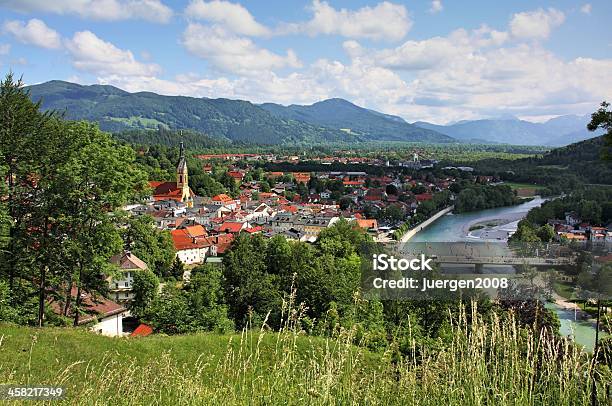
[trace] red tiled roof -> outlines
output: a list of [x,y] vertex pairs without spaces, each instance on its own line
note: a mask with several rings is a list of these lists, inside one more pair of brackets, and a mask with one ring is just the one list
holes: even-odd
[[199,237],[206,236],[207,234],[203,226],[201,225],[192,225],[194,226],[189,226],[184,229],[190,237]]
[[185,229],[171,230],[171,234],[173,241],[174,246],[177,251],[191,249],[204,248],[212,245],[211,241],[204,235],[199,236],[195,237],[190,236],[189,232]]
[[221,202],[226,203],[232,202],[233,200],[231,197],[226,194],[218,194],[212,198],[213,201],[217,201]]
[[132,337],[138,337],[136,336],[144,337],[149,335],[153,333],[153,328],[150,326],[145,324],[141,324],[129,335]]
[[245,176],[245,174],[239,171],[228,171],[228,175],[233,178],[236,179],[242,180]]
[[417,201],[422,202],[420,201],[425,201],[432,200],[433,196],[431,193],[423,193],[419,194],[416,194],[415,197]]
[[[156,181],[149,181],[149,185],[153,190],[153,196],[154,200],[158,201],[163,200],[172,200],[181,201],[182,197],[182,189],[177,187],[176,182],[172,182],[168,181],[164,182]],[[193,193],[190,188],[190,192],[193,197]]]
[[378,228],[377,220],[375,219],[357,219],[356,221],[358,226],[361,228],[366,229],[374,229]]
[[[89,293],[83,292],[81,294],[81,310],[88,314],[81,315],[79,319],[79,324],[85,324],[95,320],[97,318],[102,318],[112,316],[124,312],[126,308],[115,302],[100,295],[93,296]],[[61,314],[63,309],[63,302],[52,300],[50,306],[54,313]],[[71,290],[72,303],[75,303],[75,299],[77,295],[77,289],[74,285]]]
[[244,223],[234,222],[225,222],[219,227],[219,231],[222,232],[237,233],[241,231],[244,225]]

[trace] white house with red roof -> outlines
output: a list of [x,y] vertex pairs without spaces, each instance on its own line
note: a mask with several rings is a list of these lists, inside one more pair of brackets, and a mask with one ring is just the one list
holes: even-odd
[[223,206],[228,208],[232,210],[236,209],[237,205],[236,201],[226,194],[218,194],[212,198],[212,204],[214,205]]
[[176,255],[180,261],[187,265],[194,264],[204,263],[206,256],[211,255],[216,256],[216,247],[212,240],[209,238],[207,233],[203,226],[199,225],[195,225],[180,229],[172,230],[171,234],[176,251]]
[[[128,315],[128,311],[124,306],[104,297],[102,295],[85,292],[81,292],[80,309],[83,314],[80,315],[78,325],[85,325],[90,324],[89,329],[97,333],[108,336],[123,336],[123,318]],[[49,303],[51,310],[57,314],[62,314],[65,304],[63,301],[55,300],[51,299]],[[71,304],[67,317],[74,317],[74,305],[77,295],[77,288],[72,286],[71,293]]]

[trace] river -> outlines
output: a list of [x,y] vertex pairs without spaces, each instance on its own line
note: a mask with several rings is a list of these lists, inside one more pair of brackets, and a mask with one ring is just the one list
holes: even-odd
[[[432,242],[492,242],[501,243],[507,240],[509,234],[516,230],[517,224],[524,217],[531,208],[540,206],[545,200],[537,196],[531,201],[518,205],[485,210],[475,212],[456,214],[448,214],[440,218],[411,238],[411,242],[419,243]],[[575,311],[562,308],[554,303],[550,303],[546,306],[555,311],[559,317],[561,324],[560,334],[571,337],[577,343],[589,350],[593,350],[595,335],[595,330],[592,322],[576,320]],[[484,274],[513,272],[513,267],[501,265],[486,265],[483,270]],[[463,266],[466,271],[473,271],[473,268]],[[454,266],[460,272],[462,266]]]

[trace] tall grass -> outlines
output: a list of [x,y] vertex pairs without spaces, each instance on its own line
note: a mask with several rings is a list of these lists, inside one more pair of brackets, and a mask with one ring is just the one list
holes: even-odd
[[[591,356],[566,341],[555,342],[521,328],[512,317],[485,321],[473,310],[472,314],[461,313],[452,323],[453,338],[451,343],[434,352],[426,348],[419,348],[414,340],[409,356],[402,361],[393,356],[393,349],[377,356],[353,345],[356,329],[341,329],[336,337],[324,340],[305,337],[299,326],[302,309],[289,303],[284,310],[284,323],[280,332],[274,333],[265,328],[246,330],[230,339],[222,351],[213,351],[209,348],[184,348],[191,355],[179,362],[176,348],[143,358],[112,350],[106,351],[96,360],[80,360],[67,364],[49,365],[44,379],[32,375],[32,367],[9,366],[0,359],[0,381],[18,383],[46,383],[66,386],[68,394],[65,403],[76,404],[148,405],[155,404],[188,405],[194,404],[253,405],[289,404],[490,405],[571,405],[589,404],[592,375],[596,375],[598,382],[610,382],[611,374],[604,367],[591,375]],[[599,404],[610,404],[603,384],[599,383]],[[7,336],[0,340],[0,355],[11,339]],[[146,343],[149,338],[129,341],[136,343]],[[34,337],[30,346],[41,345]],[[43,335],[45,330],[31,330]]]

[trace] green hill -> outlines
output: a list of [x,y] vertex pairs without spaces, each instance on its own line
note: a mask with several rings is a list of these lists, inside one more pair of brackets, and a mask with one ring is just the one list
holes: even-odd
[[[85,86],[62,81],[51,81],[28,87],[34,101],[42,99],[42,109],[64,112],[67,119],[97,121],[103,130],[114,132],[137,129],[156,129],[160,127],[170,129],[189,129],[223,140],[243,143],[266,144],[306,144],[332,142],[344,142],[351,143],[372,140],[399,140],[417,142],[449,142],[453,140],[449,137],[412,126],[404,122],[396,123],[387,116],[354,106],[351,120],[362,123],[360,128],[366,128],[365,122],[375,120],[387,122],[385,131],[373,131],[381,125],[373,126],[369,131],[342,131],[346,124],[344,111],[339,105],[332,109],[324,109],[326,119],[320,122],[292,117],[282,117],[247,101],[239,100],[198,98],[178,96],[164,96],[149,92],[130,93],[112,86],[96,85]],[[343,118],[335,124],[330,118],[335,115]],[[324,114],[319,109],[316,114]]]
[[85,86],[61,81],[51,81],[42,84],[30,86],[29,91],[33,100],[42,99],[42,109],[65,112],[65,118],[98,122],[103,130],[117,132],[133,129],[156,129],[160,126],[171,129],[191,129],[217,138],[234,141],[263,144],[354,141],[359,139],[337,130],[313,126],[306,123],[289,120],[281,120],[250,102],[238,100],[197,98],[178,96],[164,96],[149,92],[129,93],[115,87],[98,85]]
[[[64,387],[66,391],[65,403],[77,405],[188,405],[192,404],[253,405],[266,404],[327,405],[336,404],[443,405],[489,404],[502,405],[535,404],[585,404],[590,398],[590,382],[584,374],[592,365],[591,356],[575,347],[546,339],[528,329],[521,328],[512,317],[500,319],[491,320],[460,318],[450,325],[448,338],[422,346],[411,340],[399,343],[409,355],[403,360],[391,351],[373,354],[352,344],[360,333],[358,328],[339,329],[338,337],[329,339],[307,336],[302,331],[286,330],[280,333],[249,331],[239,335],[220,335],[205,333],[177,336],[154,335],[143,338],[106,338],[81,329],[48,327],[40,329],[0,324],[0,383],[16,385],[51,385]],[[607,404],[610,399],[605,390],[605,383],[610,381],[610,370],[598,367],[600,404]]]
[[552,150],[540,156],[519,159],[511,161],[500,159],[487,159],[468,164],[474,166],[478,173],[489,174],[493,172],[504,180],[512,182],[535,184],[545,189],[549,189],[549,193],[556,194],[574,190],[578,187],[590,184],[601,184],[612,185],[612,162],[602,159],[606,148],[603,135],[597,137]]
[[440,143],[456,142],[452,138],[442,133],[416,126],[408,123],[399,117],[385,114],[357,106],[343,99],[335,98],[315,103],[311,105],[294,105],[286,106],[270,103],[262,104],[261,107],[280,118],[303,121],[314,125],[323,126],[340,130],[361,136],[369,140],[423,142]]

